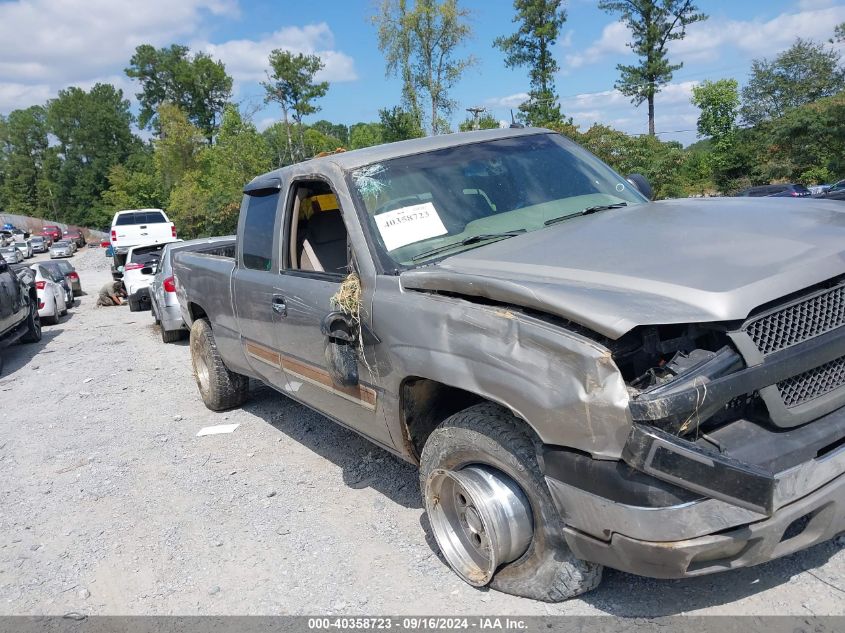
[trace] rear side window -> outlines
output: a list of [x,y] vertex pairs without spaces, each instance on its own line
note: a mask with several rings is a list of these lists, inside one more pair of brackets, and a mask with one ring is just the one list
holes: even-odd
[[126,213],[118,215],[115,224],[121,226],[128,225],[166,223],[167,221],[162,213],[157,211],[150,211],[148,212],[136,212]]
[[254,192],[245,196],[246,214],[241,241],[244,266],[251,269],[267,271],[271,270],[276,210],[278,205],[280,192],[274,189]]

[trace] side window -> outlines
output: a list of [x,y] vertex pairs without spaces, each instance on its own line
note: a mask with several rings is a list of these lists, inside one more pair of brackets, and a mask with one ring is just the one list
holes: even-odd
[[290,201],[288,236],[285,242],[284,264],[286,269],[345,275],[349,272],[349,255],[347,233],[337,197],[325,181],[301,181],[294,184],[291,190]]
[[277,205],[279,200],[279,190],[260,190],[246,195],[246,216],[242,233],[242,250],[243,264],[246,268],[265,271],[271,271],[275,218]]

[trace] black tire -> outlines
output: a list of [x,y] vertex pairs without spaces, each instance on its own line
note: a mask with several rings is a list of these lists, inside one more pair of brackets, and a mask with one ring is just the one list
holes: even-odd
[[21,338],[22,343],[34,343],[42,340],[41,321],[38,313],[37,300],[31,302],[29,315],[27,318],[27,332]]
[[130,296],[128,299],[129,308],[131,312],[138,312],[142,310],[141,304],[139,300],[135,297]]
[[206,407],[214,411],[221,411],[237,407],[244,403],[248,397],[249,377],[230,371],[225,365],[218,351],[211,326],[207,320],[201,319],[193,323],[190,333],[190,346],[193,371],[201,397]]
[[57,325],[59,322],[59,316],[55,314],[51,316],[46,316],[41,319],[42,323],[46,325]]
[[173,343],[178,341],[183,338],[183,329],[173,330],[167,330],[160,324],[159,326],[163,343]]
[[492,588],[510,594],[548,602],[559,602],[587,592],[597,587],[601,580],[603,566],[577,559],[567,545],[563,533],[563,522],[553,502],[536,458],[539,439],[526,425],[500,406],[488,402],[472,406],[449,417],[434,430],[426,442],[421,455],[420,484],[424,499],[426,494],[426,483],[435,469],[456,470],[471,464],[484,464],[499,470],[516,482],[529,501],[534,519],[532,543],[520,558],[499,568],[489,584]]

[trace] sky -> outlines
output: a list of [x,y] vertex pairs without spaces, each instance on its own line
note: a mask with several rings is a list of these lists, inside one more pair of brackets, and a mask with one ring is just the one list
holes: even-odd
[[[101,81],[115,84],[134,102],[138,87],[123,72],[136,46],[146,42],[160,47],[178,42],[222,60],[235,81],[233,98],[261,129],[280,119],[279,109],[264,103],[260,81],[264,80],[270,51],[276,48],[319,55],[326,65],[319,77],[330,82],[329,94],[318,103],[323,109],[309,120],[325,119],[345,124],[377,120],[379,108],[399,104],[400,82],[384,74],[384,62],[370,18],[377,8],[374,0],[7,0],[0,0],[0,113],[44,102],[72,84],[86,89]],[[686,39],[671,44],[671,61],[684,64],[656,99],[656,128],[662,139],[695,142],[697,111],[689,102],[692,87],[701,80],[731,77],[745,83],[752,59],[772,58],[799,37],[827,42],[836,24],[845,21],[845,0],[698,0],[698,5],[710,18],[689,28]],[[554,51],[560,70],[555,80],[563,111],[584,129],[597,121],[636,135],[647,131],[646,105],[636,108],[613,87],[618,75],[616,64],[633,62],[627,30],[614,16],[598,10],[596,0],[566,0],[567,19]],[[502,53],[491,45],[496,37],[514,32],[512,0],[461,0],[471,12],[472,38],[459,54],[474,56],[477,61],[451,93],[459,105],[453,119],[454,126],[466,117],[465,107],[483,106],[498,119],[509,119],[509,112],[525,98],[528,85],[526,69],[505,69]]]

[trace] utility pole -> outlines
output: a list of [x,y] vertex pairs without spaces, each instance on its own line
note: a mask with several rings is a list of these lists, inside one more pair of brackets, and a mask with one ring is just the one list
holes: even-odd
[[466,108],[466,111],[472,114],[473,118],[473,130],[479,130],[479,120],[480,114],[486,111],[486,108],[475,106],[477,107],[472,107]]

